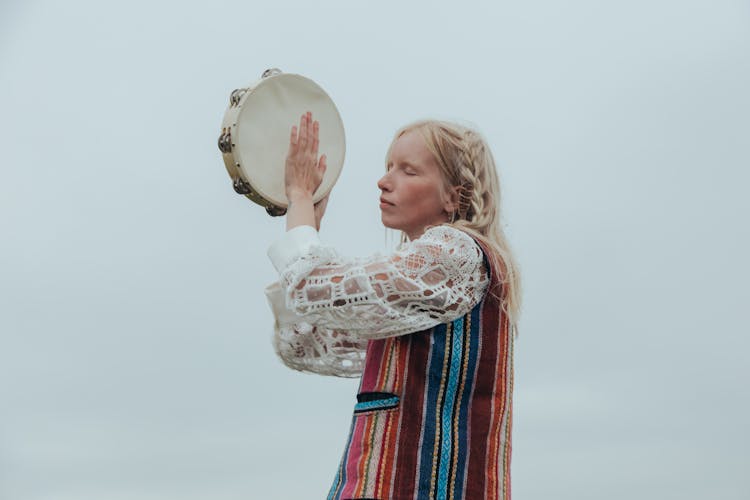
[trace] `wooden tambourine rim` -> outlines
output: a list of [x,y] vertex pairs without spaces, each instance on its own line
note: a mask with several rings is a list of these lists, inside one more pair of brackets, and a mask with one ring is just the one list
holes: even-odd
[[[320,188],[313,194],[313,202],[317,203],[329,193],[337,181],[342,169],[346,151],[346,145],[344,125],[337,107],[328,94],[315,82],[301,75],[290,73],[278,73],[261,79],[246,88],[236,90],[233,94],[236,103],[231,102],[225,113],[222,123],[222,135],[219,141],[225,166],[228,173],[235,185],[235,189],[253,202],[266,208],[270,212],[284,213],[288,205],[288,199],[280,200],[271,195],[264,193],[258,183],[254,182],[245,175],[242,167],[243,163],[236,145],[237,139],[241,133],[238,129],[239,119],[244,107],[255,91],[279,78],[298,79],[315,88],[326,97],[330,105],[341,132],[341,164],[334,173],[331,169],[330,158],[326,177],[321,187],[328,183],[328,188],[324,191]],[[226,144],[222,150],[222,138],[224,138]],[[238,190],[237,184],[243,186],[244,190]],[[235,97],[239,93],[239,98]]]

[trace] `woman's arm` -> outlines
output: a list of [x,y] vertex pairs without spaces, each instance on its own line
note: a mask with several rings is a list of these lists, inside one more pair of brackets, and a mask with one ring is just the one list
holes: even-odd
[[420,238],[402,245],[393,255],[383,256],[376,254],[370,258],[354,260],[341,257],[331,248],[322,245],[313,228],[300,228],[289,232],[271,247],[269,254],[281,276],[280,283],[287,309],[295,314],[299,320],[315,326],[343,332],[351,339],[364,340],[399,335],[419,331],[464,315],[481,300],[488,284],[482,251],[473,239],[459,230],[448,226],[438,226],[428,230]]
[[279,283],[276,282],[266,288],[265,293],[274,315],[273,347],[277,355],[287,366],[296,370],[340,377],[358,377],[363,371],[367,340],[354,339],[344,331],[315,326],[308,323],[286,307],[284,295]]
[[268,253],[283,278],[264,290],[275,316],[273,344],[277,354],[286,365],[296,370],[343,377],[355,377],[361,374],[368,340],[418,331],[466,314],[484,295],[488,282],[481,252],[474,240],[459,230],[443,226],[428,230],[419,240],[406,244],[390,257],[375,256],[355,261],[341,258],[331,249],[321,245],[317,233],[311,227],[300,227],[289,232],[272,246]]

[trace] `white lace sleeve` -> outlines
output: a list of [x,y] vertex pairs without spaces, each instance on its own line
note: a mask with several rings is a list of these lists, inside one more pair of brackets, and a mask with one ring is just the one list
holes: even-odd
[[273,343],[276,354],[287,366],[296,370],[343,377],[357,377],[362,373],[367,340],[355,338],[345,332],[312,325],[286,307],[284,296],[279,281],[266,288],[265,292],[275,316]]
[[416,332],[456,318],[466,313],[480,301],[486,290],[488,283],[481,250],[475,241],[463,232],[448,226],[437,226],[426,231],[420,238],[403,244],[390,256],[375,255],[364,259],[347,259],[340,256],[331,248],[312,241],[294,242],[302,249],[297,255],[287,248],[286,260],[277,265],[281,276],[275,298],[267,292],[277,320],[274,339],[276,350],[285,363],[293,368],[342,376],[355,376],[360,373],[367,340]]

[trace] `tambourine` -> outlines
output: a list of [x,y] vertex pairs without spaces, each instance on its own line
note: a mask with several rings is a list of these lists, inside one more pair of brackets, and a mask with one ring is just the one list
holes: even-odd
[[317,203],[328,194],[337,180],[343,166],[345,154],[345,137],[343,123],[336,107],[326,92],[313,81],[300,75],[284,73],[274,68],[265,71],[259,80],[247,87],[234,90],[230,95],[229,104],[222,122],[218,145],[235,191],[262,206],[273,216],[285,215],[288,205],[284,182],[285,162],[289,146],[291,127],[299,123],[300,117],[307,111],[311,111],[314,119],[319,122],[319,152],[326,155],[327,168],[322,183],[313,195],[313,202]]

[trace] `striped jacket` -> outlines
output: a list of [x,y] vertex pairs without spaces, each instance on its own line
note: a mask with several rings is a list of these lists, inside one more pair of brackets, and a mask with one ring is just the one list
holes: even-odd
[[[470,312],[454,320],[417,333],[369,341],[350,432],[342,459],[328,496],[329,500],[360,499],[437,499],[510,500],[510,470],[513,370],[513,340],[507,319],[495,297],[487,294]],[[492,269],[490,289],[496,284],[497,274]]]

